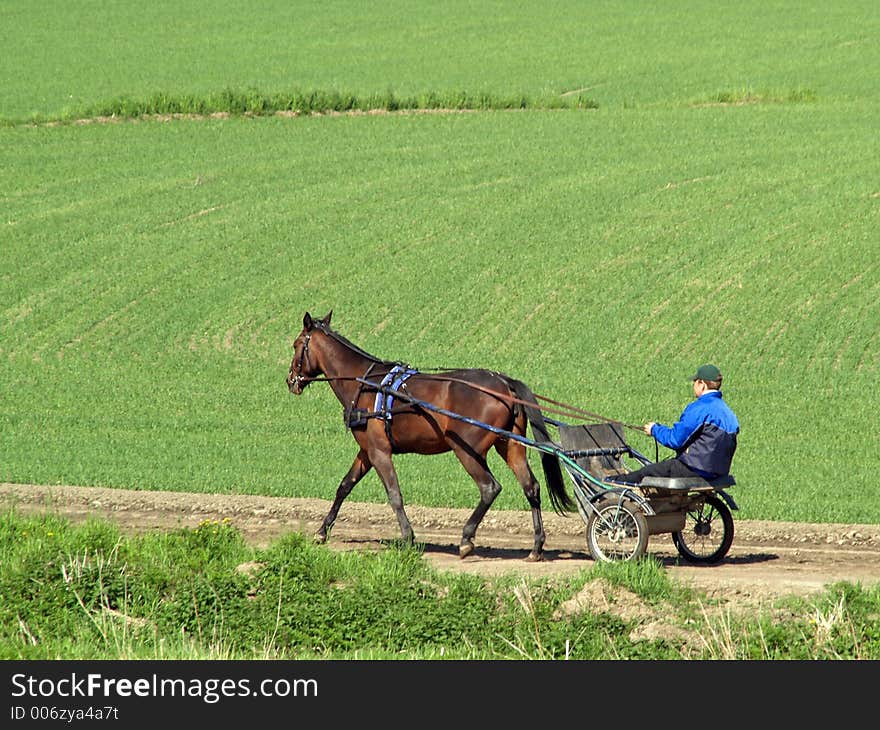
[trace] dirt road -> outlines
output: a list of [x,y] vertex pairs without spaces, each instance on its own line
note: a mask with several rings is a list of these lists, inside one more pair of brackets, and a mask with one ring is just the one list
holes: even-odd
[[[723,595],[727,601],[768,599],[790,594],[807,595],[839,580],[868,585],[880,584],[880,525],[808,524],[737,520],[733,547],[724,562],[715,566],[680,565],[669,535],[651,535],[648,552],[660,558],[674,580],[696,586],[710,595]],[[53,512],[77,521],[92,517],[107,518],[130,534],[195,526],[206,520],[229,520],[251,544],[263,546],[292,529],[313,534],[330,506],[325,500],[144,491],[83,487],[0,484],[0,508],[24,513]],[[531,519],[528,512],[490,511],[477,534],[477,552],[464,560],[458,557],[459,536],[469,510],[406,507],[426,559],[437,569],[491,575],[514,573],[537,578],[578,572],[593,565],[585,544],[583,521],[576,515],[565,517],[546,512],[546,560],[537,564],[524,561],[531,545]],[[385,541],[398,537],[397,525],[389,505],[345,502],[329,543],[336,549],[382,550]]]

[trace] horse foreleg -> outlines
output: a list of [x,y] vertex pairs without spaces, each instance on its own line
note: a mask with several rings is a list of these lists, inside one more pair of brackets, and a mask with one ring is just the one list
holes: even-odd
[[478,526],[502,489],[501,485],[491,472],[484,457],[466,446],[455,445],[453,450],[458,459],[477,485],[480,492],[480,500],[477,506],[465,524],[459,549],[460,558],[465,558],[474,551],[474,540]]
[[404,509],[403,500],[396,471],[393,465],[390,453],[379,449],[370,451],[370,459],[385,488],[388,500],[397,518],[400,527],[401,537],[404,543],[412,545],[415,541],[413,529]]
[[343,502],[351,492],[354,487],[371,468],[371,462],[365,450],[362,449],[356,457],[350,469],[338,486],[335,498],[328,513],[319,529],[314,536],[314,540],[319,543],[323,543],[327,541],[329,533],[337,517],[340,508]]
[[522,445],[505,441],[498,441],[496,445],[496,449],[514,473],[522,488],[531,509],[534,532],[534,546],[526,560],[534,562],[543,560],[543,548],[545,541],[545,534],[541,509],[540,486],[528,463],[526,449]]

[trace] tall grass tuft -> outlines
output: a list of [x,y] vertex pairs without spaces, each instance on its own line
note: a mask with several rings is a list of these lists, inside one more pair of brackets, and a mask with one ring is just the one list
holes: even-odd
[[226,89],[202,95],[157,92],[145,98],[123,96],[76,109],[66,109],[60,119],[32,118],[30,122],[65,121],[99,118],[135,119],[145,117],[176,115],[245,115],[262,116],[280,113],[311,114],[381,111],[387,112],[453,110],[458,111],[481,110],[548,109],[597,109],[599,103],[582,95],[575,96],[510,94],[506,95],[489,92],[449,91],[432,90],[413,95],[401,95],[390,89],[361,95],[347,91],[314,89],[267,93],[252,88],[243,90]]
[[696,101],[692,104],[698,106],[705,105],[727,105],[776,104],[792,104],[813,103],[818,100],[818,92],[808,88],[799,87],[787,90],[756,90],[749,88],[726,90],[722,90]]

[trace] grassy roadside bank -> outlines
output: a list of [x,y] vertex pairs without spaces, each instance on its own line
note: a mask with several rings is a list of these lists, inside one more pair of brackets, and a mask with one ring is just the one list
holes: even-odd
[[389,549],[375,554],[337,553],[293,533],[264,549],[249,548],[236,530],[224,522],[204,522],[197,527],[159,535],[125,537],[110,523],[93,521],[77,526],[53,516],[25,517],[9,511],[0,518],[0,659],[737,659],[868,659],[880,657],[880,626],[876,617],[880,590],[840,583],[811,600],[793,598],[755,614],[733,615],[697,593],[672,584],[656,562],[596,566],[574,577],[532,581],[512,577],[491,579],[434,572],[415,549]]

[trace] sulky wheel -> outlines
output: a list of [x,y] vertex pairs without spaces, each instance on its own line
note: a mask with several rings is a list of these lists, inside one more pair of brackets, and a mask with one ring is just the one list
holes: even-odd
[[734,532],[733,518],[729,508],[718,495],[710,494],[699,506],[687,511],[684,529],[678,532],[672,532],[672,539],[680,555],[689,562],[703,564],[711,564],[719,562],[726,556],[733,542]]
[[616,496],[605,496],[593,504],[593,509],[587,521],[586,538],[589,551],[594,560],[607,562],[636,560],[646,553],[649,536],[647,522],[643,512],[636,503]]

